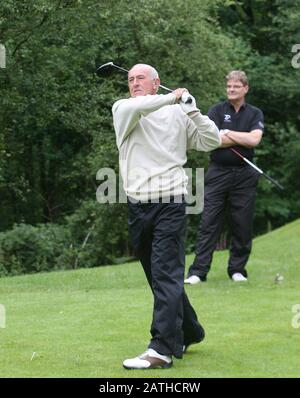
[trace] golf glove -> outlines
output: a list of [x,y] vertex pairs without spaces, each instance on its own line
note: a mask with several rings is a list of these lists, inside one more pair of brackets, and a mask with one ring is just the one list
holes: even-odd
[[196,105],[196,101],[194,97],[189,93],[184,94],[189,96],[192,100],[192,102],[190,103],[185,103],[182,101],[179,102],[180,105],[182,109],[185,113],[189,115],[190,114],[194,112],[199,112],[199,110]]

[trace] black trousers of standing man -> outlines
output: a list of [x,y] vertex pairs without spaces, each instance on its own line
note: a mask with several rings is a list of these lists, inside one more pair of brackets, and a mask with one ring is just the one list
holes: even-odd
[[129,210],[129,230],[134,248],[142,265],[154,297],[153,317],[151,328],[151,340],[148,348],[152,348],[161,354],[181,358],[183,353],[183,345],[188,345],[192,343],[201,341],[204,337],[204,330],[197,320],[197,316],[184,290],[184,277],[185,257],[184,242],[186,222],[185,205],[184,197],[181,203],[176,203],[173,197],[170,203],[141,203],[129,198],[128,202]]
[[211,163],[205,177],[204,207],[199,226],[197,243],[196,248],[196,255],[193,263],[189,269],[188,276],[195,275],[199,277],[204,282],[211,267],[212,257],[219,237],[222,230],[226,207],[229,207],[232,237],[228,265],[228,274],[230,278],[235,273],[240,273],[247,278],[247,272],[245,268],[250,254],[252,245],[253,223],[253,219],[256,191],[259,175],[254,169],[247,165],[243,166],[230,166],[226,167]]

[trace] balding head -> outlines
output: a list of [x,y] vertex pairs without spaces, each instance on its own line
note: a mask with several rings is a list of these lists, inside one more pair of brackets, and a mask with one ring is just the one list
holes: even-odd
[[159,77],[158,73],[156,69],[150,65],[146,64],[135,64],[129,71],[129,73],[134,70],[142,70],[146,73],[150,73],[150,77],[153,79],[155,79],[159,78]]
[[156,94],[160,83],[158,73],[155,68],[149,65],[145,64],[136,64],[129,70],[128,75],[128,80],[129,90],[132,97],[136,97],[138,96],[150,94],[152,95]]

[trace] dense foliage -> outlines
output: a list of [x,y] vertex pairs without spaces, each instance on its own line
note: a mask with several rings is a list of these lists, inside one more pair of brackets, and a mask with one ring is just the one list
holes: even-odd
[[[278,192],[266,181],[260,180],[255,221],[256,235],[300,216],[299,181],[300,118],[298,110],[300,103],[300,69],[291,67],[292,46],[300,41],[298,30],[300,1],[245,0],[241,1],[197,0],[134,0],[93,1],[89,0],[29,0],[25,2],[8,0],[0,4],[0,41],[6,48],[6,69],[0,69],[1,108],[0,113],[0,273],[34,272],[41,270],[82,266],[95,266],[130,257],[131,253],[126,226],[127,209],[125,204],[101,205],[96,201],[97,170],[104,167],[113,168],[118,175],[118,156],[112,124],[111,107],[115,100],[127,94],[126,78],[117,72],[111,79],[98,78],[95,73],[96,67],[110,60],[125,67],[141,62],[150,63],[159,70],[163,84],[170,87],[185,86],[194,94],[203,112],[212,104],[224,98],[224,76],[231,69],[244,68],[250,79],[249,102],[264,109],[266,121],[266,133],[262,143],[257,149],[257,162],[265,171],[279,179],[287,187],[283,193]],[[189,167],[204,167],[207,163],[207,155],[191,151],[188,163]],[[193,248],[199,216],[189,216],[188,248]]]

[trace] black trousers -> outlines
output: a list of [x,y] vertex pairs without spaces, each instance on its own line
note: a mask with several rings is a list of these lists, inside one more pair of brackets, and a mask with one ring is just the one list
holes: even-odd
[[189,269],[188,276],[197,275],[201,280],[205,280],[210,269],[213,255],[219,237],[222,230],[226,208],[229,207],[232,235],[230,251],[230,255],[228,263],[228,274],[230,278],[235,273],[240,273],[247,278],[247,272],[245,268],[250,254],[252,245],[253,221],[253,217],[257,184],[259,175],[254,169],[247,165],[238,167],[223,167],[211,163],[205,176],[204,207],[199,226],[196,250],[196,255],[193,263]]
[[129,229],[134,249],[142,265],[153,294],[154,299],[153,316],[151,328],[151,339],[149,347],[164,355],[173,355],[178,358],[182,358],[183,344],[187,345],[198,340],[205,331],[199,323],[195,312],[189,301],[184,289],[184,277],[185,257],[184,242],[186,222],[185,207],[185,202],[179,203],[132,203],[129,199]]

